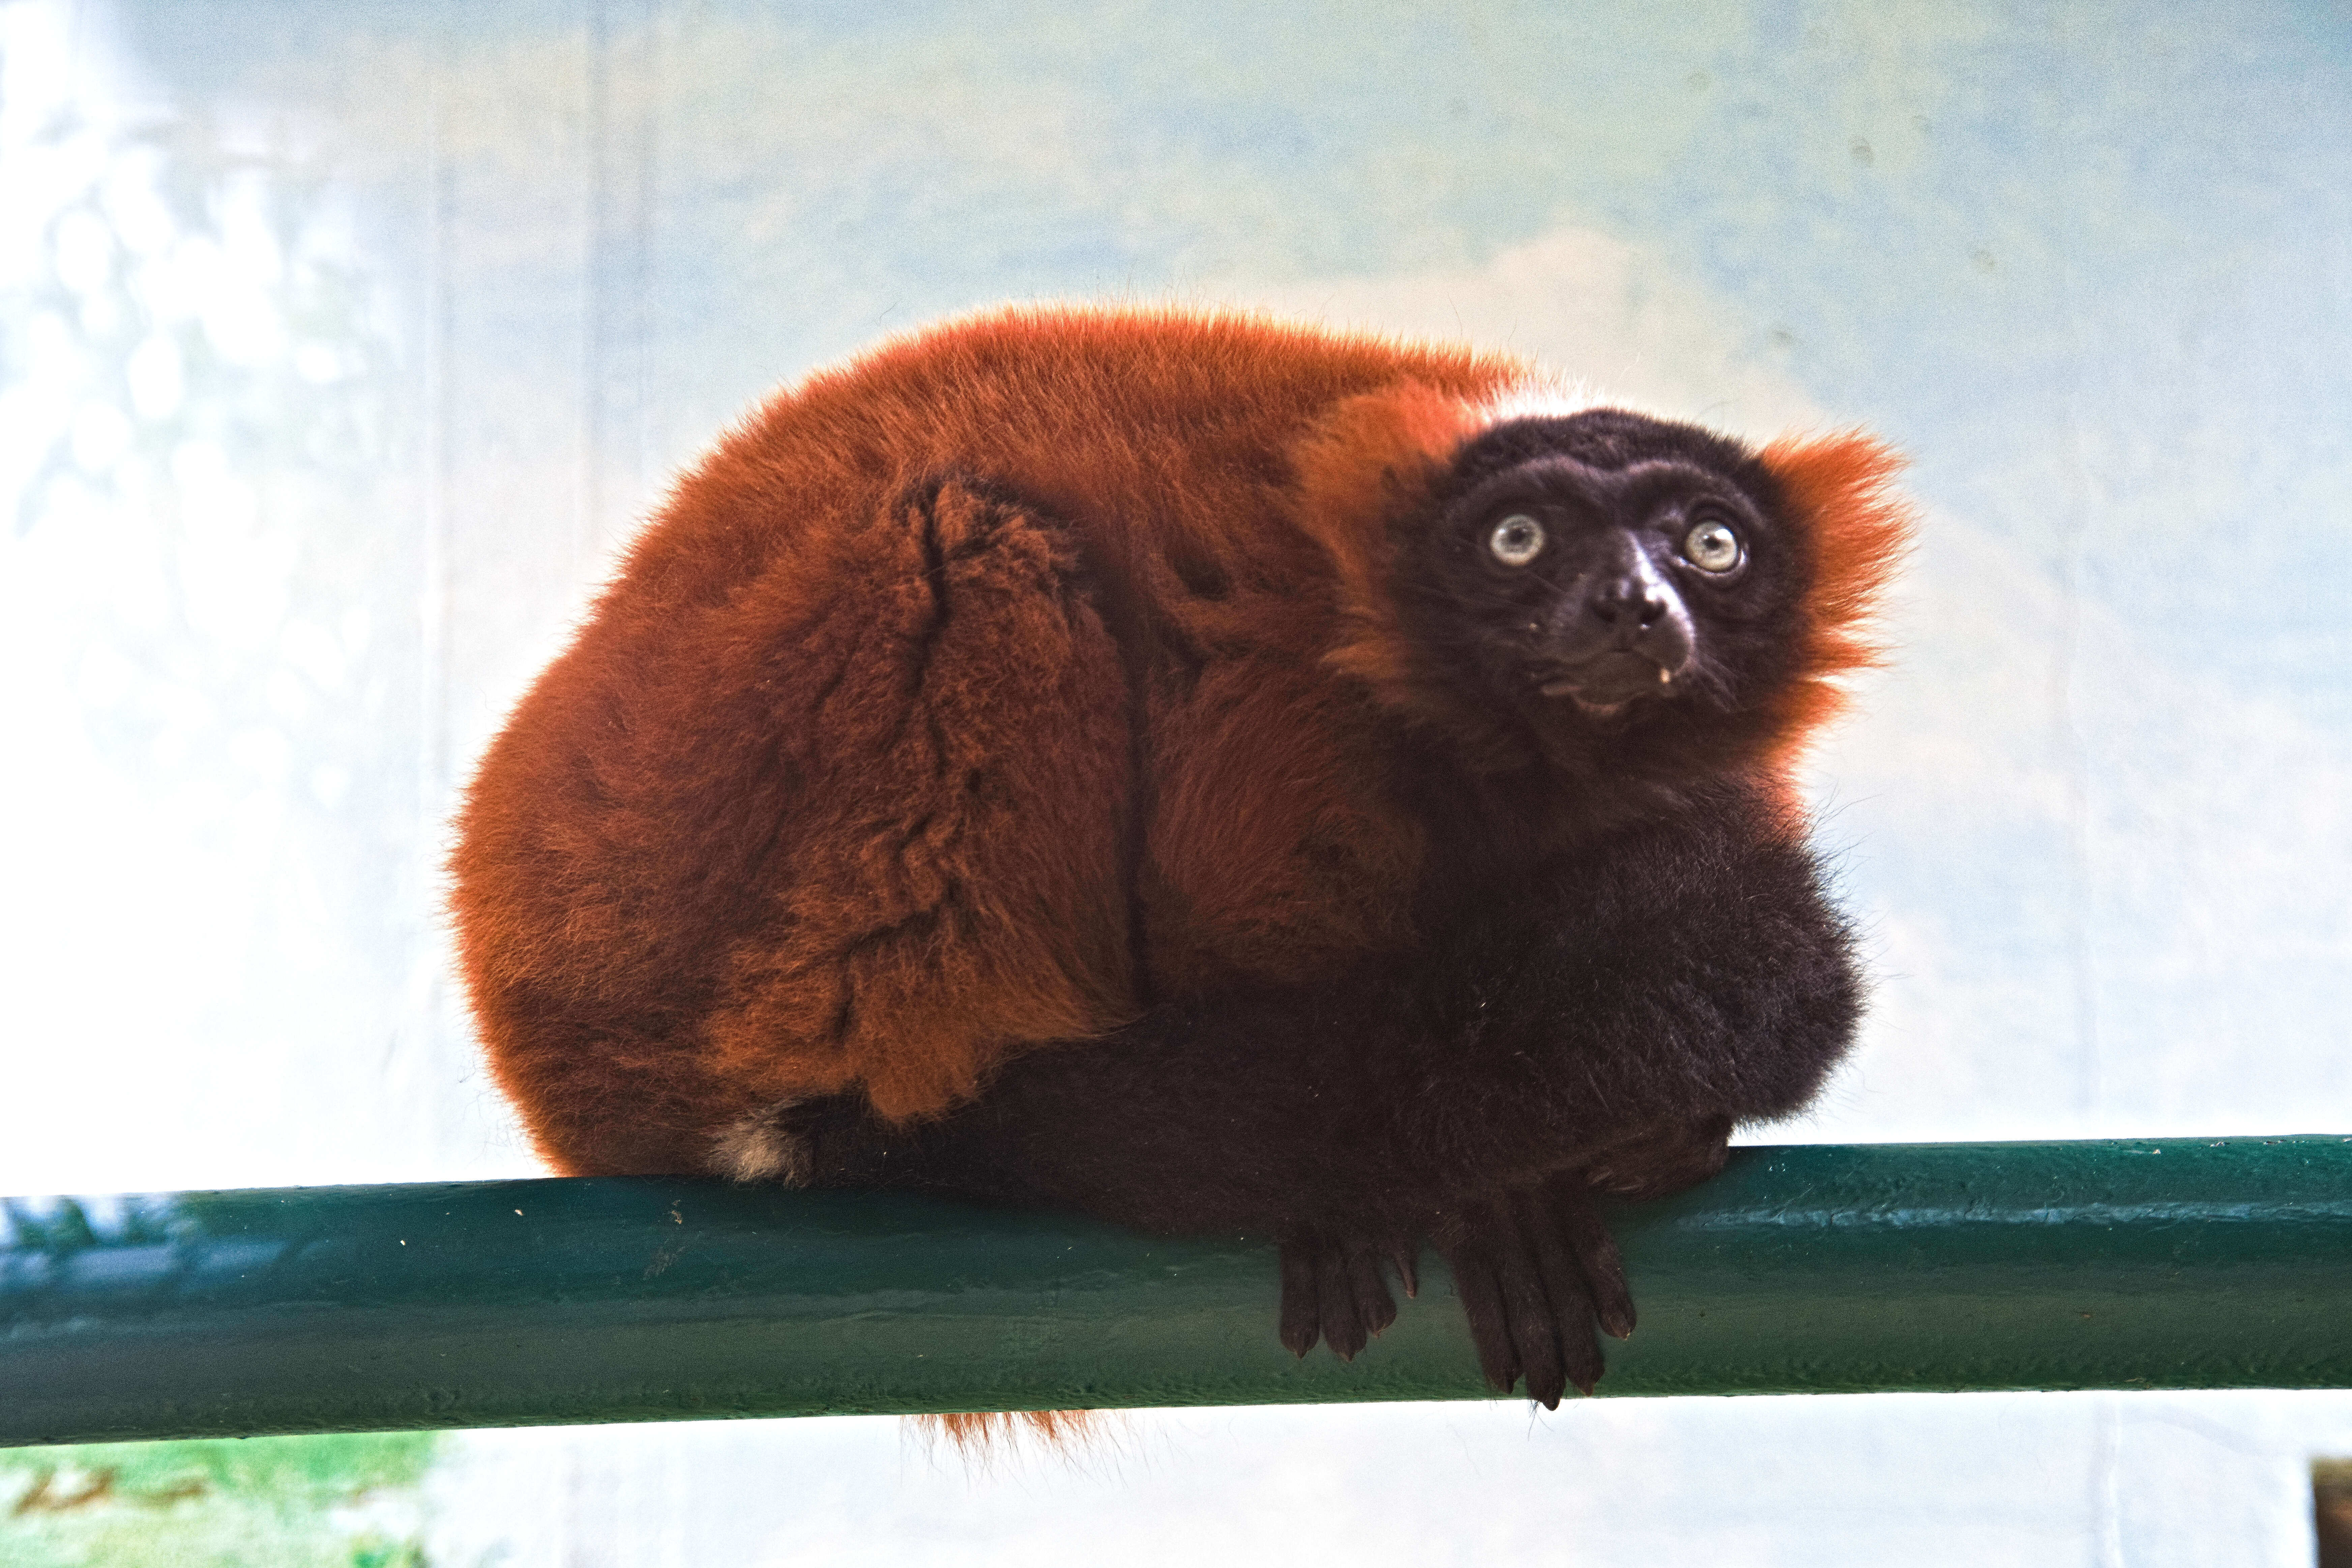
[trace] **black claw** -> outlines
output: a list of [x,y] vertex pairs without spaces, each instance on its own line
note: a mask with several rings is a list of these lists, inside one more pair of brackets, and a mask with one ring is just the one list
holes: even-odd
[[1547,1191],[1560,1232],[1573,1254],[1598,1328],[1614,1338],[1624,1340],[1633,1332],[1638,1318],[1625,1277],[1621,1249],[1587,1189],[1573,1176],[1553,1184]]
[[1570,1324],[1563,1324],[1563,1347],[1566,1382],[1589,1397],[1606,1369],[1605,1362],[1594,1335],[1593,1326],[1588,1317]]
[[1349,1249],[1348,1263],[1359,1319],[1369,1334],[1375,1337],[1394,1322],[1398,1312],[1381,1273],[1379,1255],[1370,1249],[1359,1248]]
[[1531,1377],[1527,1387],[1527,1396],[1548,1410],[1556,1410],[1567,1385],[1564,1375],[1559,1381],[1548,1381],[1540,1385]]
[[1567,1385],[1597,1375],[1599,1358],[1593,1341],[1594,1309],[1591,1295],[1549,1202],[1542,1192],[1522,1194],[1514,1206],[1548,1304],[1543,1327],[1549,1331],[1560,1369],[1559,1382],[1547,1384],[1555,1397]]
[[1416,1299],[1418,1291],[1417,1261],[1417,1246],[1404,1245],[1397,1248],[1391,1253],[1391,1261],[1395,1269],[1404,1293],[1408,1299]]
[[1566,1382],[1561,1339],[1584,1314],[1580,1299],[1565,1304],[1559,1299],[1555,1281],[1548,1278],[1547,1253],[1559,1251],[1546,1227],[1529,1227],[1521,1212],[1527,1202],[1506,1200],[1492,1207],[1490,1220],[1504,1298],[1530,1397],[1556,1401]]
[[1279,1342],[1297,1357],[1303,1358],[1314,1346],[1320,1334],[1320,1313],[1318,1297],[1314,1258],[1307,1244],[1287,1239],[1280,1244],[1281,1303],[1279,1323]]
[[1452,1269],[1486,1382],[1498,1394],[1508,1394],[1519,1377],[1519,1363],[1499,1289],[1485,1257],[1473,1240],[1465,1237],[1456,1244],[1440,1249]]
[[1341,1245],[1326,1239],[1317,1249],[1316,1279],[1323,1337],[1342,1361],[1351,1361],[1369,1341],[1352,1286],[1346,1250]]

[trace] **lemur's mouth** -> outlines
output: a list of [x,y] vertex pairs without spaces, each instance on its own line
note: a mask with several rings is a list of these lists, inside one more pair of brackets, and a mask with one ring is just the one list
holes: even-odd
[[1672,696],[1675,672],[1644,655],[1628,651],[1613,650],[1589,659],[1568,673],[1542,683],[1538,688],[1545,696],[1571,698],[1588,716],[1607,717],[1615,715],[1638,697]]

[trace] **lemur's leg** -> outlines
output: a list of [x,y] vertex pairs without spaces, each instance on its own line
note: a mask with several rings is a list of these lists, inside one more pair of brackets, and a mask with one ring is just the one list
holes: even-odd
[[974,1094],[983,1075],[1007,1054],[1038,1040],[1081,1037],[1112,1028],[1134,1012],[1127,878],[1132,791],[1124,666],[1071,538],[1059,523],[978,480],[948,476],[912,487],[876,517],[845,531],[822,570],[791,591],[815,602],[772,650],[772,718],[778,841],[764,907],[730,950],[701,1040],[712,1073],[752,1106],[714,1136],[714,1168],[743,1177],[791,1175],[792,1150],[770,1137],[768,1107],[824,1092],[855,1092],[891,1118],[934,1114]]

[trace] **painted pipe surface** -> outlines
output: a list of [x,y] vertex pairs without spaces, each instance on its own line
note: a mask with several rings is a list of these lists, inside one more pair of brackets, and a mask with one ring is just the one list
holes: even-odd
[[[798,1192],[681,1179],[547,1180],[7,1200],[0,1233],[0,1445],[198,1436],[817,1414],[1488,1397],[1444,1270],[1425,1257],[1421,1297],[1352,1364],[1320,1348],[1300,1362],[1276,1343],[1276,1252],[1263,1238],[1158,1239],[1076,1219],[880,1194]],[[1706,1186],[1615,1216],[1642,1319],[1631,1341],[1610,1343],[1602,1395],[2352,1385],[2352,1136],[1748,1148]]]

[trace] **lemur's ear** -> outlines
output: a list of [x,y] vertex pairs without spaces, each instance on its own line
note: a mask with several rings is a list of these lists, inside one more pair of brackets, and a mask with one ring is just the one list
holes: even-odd
[[1764,447],[1759,458],[1779,486],[1792,533],[1806,554],[1812,584],[1801,609],[1799,676],[1779,700],[1780,732],[1797,745],[1843,708],[1847,696],[1839,676],[1881,663],[1884,651],[1874,636],[1874,621],[1888,584],[1911,544],[1915,510],[1894,485],[1906,462],[1895,449],[1858,430],[1822,434],[1786,434]]

